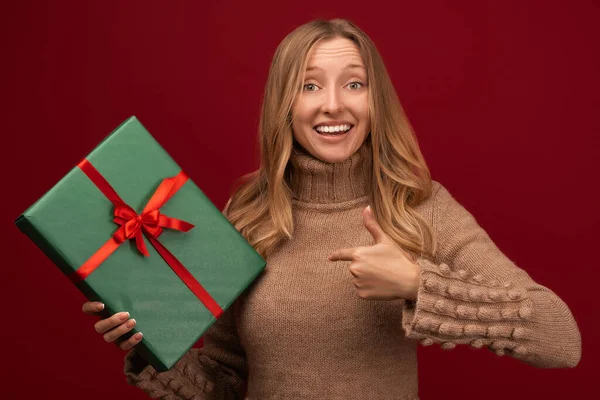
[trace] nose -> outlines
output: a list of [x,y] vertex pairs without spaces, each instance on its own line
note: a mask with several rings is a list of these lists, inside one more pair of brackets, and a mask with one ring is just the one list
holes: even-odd
[[337,90],[333,89],[334,90],[328,90],[322,106],[322,112],[330,114],[336,114],[342,111],[344,106],[343,105],[343,100],[340,94]]

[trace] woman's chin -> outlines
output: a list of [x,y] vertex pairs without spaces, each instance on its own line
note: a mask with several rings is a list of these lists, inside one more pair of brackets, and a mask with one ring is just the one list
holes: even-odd
[[339,163],[344,161],[348,159],[352,155],[344,148],[334,149],[336,148],[331,148],[325,149],[321,148],[313,155],[320,160],[329,163]]

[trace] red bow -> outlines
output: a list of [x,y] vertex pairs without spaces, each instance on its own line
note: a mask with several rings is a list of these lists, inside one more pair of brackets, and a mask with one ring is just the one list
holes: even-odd
[[114,221],[121,226],[104,245],[103,245],[73,273],[68,277],[76,283],[84,279],[90,274],[126,240],[135,238],[138,250],[145,256],[150,256],[142,235],[143,231],[155,249],[179,277],[217,319],[224,312],[219,305],[191,274],[157,239],[165,228],[173,229],[186,232],[193,228],[193,224],[161,214],[159,210],[188,180],[188,176],[182,171],[173,177],[163,179],[159,186],[148,202],[140,215],[139,215],[121,199],[113,188],[88,160],[84,159],[77,165],[98,188],[114,205]]
[[161,214],[159,210],[155,209],[150,211],[144,211],[140,216],[128,205],[123,203],[115,206],[114,213],[115,217],[113,221],[122,226],[113,235],[117,243],[120,244],[125,240],[135,238],[138,250],[145,256],[149,256],[146,245],[143,239],[142,230],[148,235],[152,236],[155,239],[159,237],[163,230],[162,227],[173,229],[186,232],[193,228],[194,225],[184,221]]

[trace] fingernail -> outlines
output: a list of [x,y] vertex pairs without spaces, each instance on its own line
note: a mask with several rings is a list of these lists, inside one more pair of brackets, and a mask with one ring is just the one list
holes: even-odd
[[129,312],[122,312],[121,314],[120,312],[119,319],[124,321],[124,320],[128,319],[130,315]]
[[368,204],[367,209],[368,213],[371,213],[372,212],[370,204],[369,206]]
[[135,334],[134,337],[136,340],[140,340],[143,336],[144,335],[140,332],[139,332]]
[[134,326],[136,324],[136,320],[134,319],[132,319],[127,322],[126,326],[130,328]]
[[104,307],[104,303],[103,305],[102,303],[98,305],[97,304],[96,309],[99,311],[103,310],[105,306]]

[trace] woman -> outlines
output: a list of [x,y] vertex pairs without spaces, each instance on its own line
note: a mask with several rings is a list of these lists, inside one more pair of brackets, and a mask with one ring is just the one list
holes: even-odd
[[[264,272],[204,335],[204,348],[190,350],[172,370],[158,374],[132,350],[126,355],[125,370],[128,381],[157,398],[241,399],[246,388],[249,399],[291,398],[298,399],[417,399],[417,345],[439,344],[445,350],[461,345],[490,349],[500,356],[505,354],[540,368],[575,367],[581,356],[580,332],[567,305],[550,290],[538,284],[503,255],[472,216],[440,183],[433,181],[381,59],[370,38],[349,21],[336,19],[306,23],[289,34],[277,48],[269,73],[260,122],[261,167],[247,178],[228,202],[223,213],[268,262]],[[96,330],[126,351],[140,342],[140,338],[118,339],[136,324],[126,313],[96,322]],[[84,303],[84,312],[94,313],[99,303]]]

